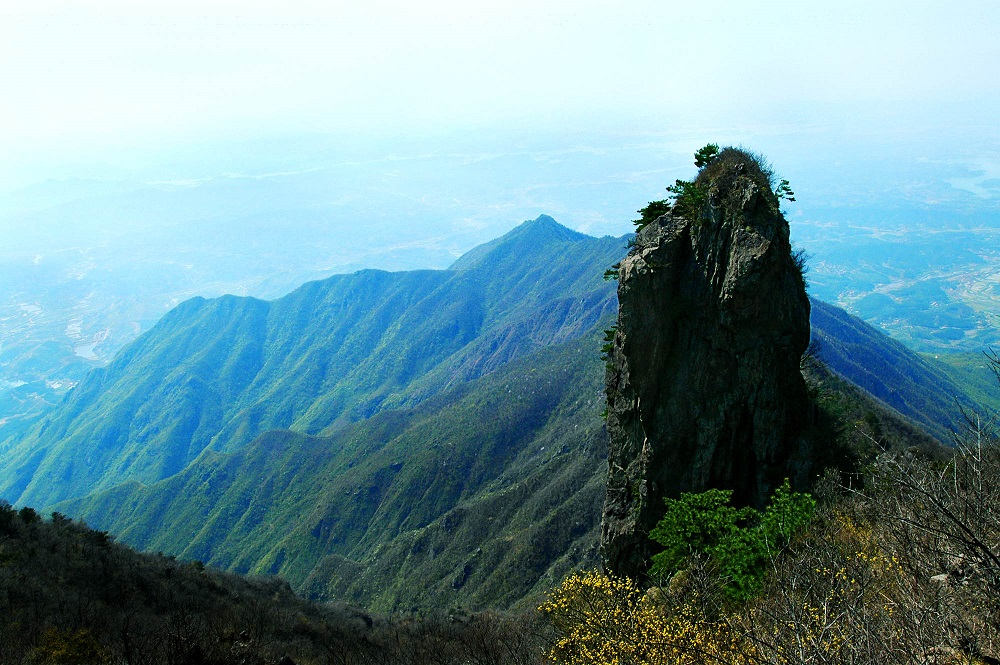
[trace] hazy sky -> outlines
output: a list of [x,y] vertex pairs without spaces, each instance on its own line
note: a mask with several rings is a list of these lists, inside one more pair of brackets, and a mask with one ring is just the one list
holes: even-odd
[[278,133],[418,133],[456,127],[588,128],[589,123],[630,128],[670,123],[709,123],[736,117],[745,122],[773,120],[789,109],[896,107],[917,123],[923,108],[960,107],[980,118],[992,118],[1000,96],[1000,5],[994,0],[792,2],[718,2],[507,0],[486,2],[437,0],[300,1],[204,0],[101,0],[67,1],[13,0],[0,8],[0,71],[3,177],[38,164],[63,160],[109,159],[118,148]]

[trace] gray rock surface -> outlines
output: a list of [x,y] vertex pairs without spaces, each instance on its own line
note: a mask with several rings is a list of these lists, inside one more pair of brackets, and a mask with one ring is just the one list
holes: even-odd
[[663,498],[713,488],[733,488],[735,503],[761,505],[785,476],[801,486],[808,478],[807,444],[800,438],[810,409],[799,361],[809,342],[809,305],[801,272],[791,254],[788,228],[768,179],[750,155],[729,149],[700,172],[696,182],[705,199],[695,212],[682,213],[680,205],[642,229],[619,271],[619,317],[607,370],[609,473],[602,531],[602,552],[608,570],[635,577],[644,573],[651,552],[647,534],[664,512]]

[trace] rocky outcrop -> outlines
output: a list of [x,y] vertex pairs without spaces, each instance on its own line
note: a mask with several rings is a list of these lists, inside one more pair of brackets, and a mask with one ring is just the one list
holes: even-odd
[[800,267],[791,252],[788,224],[782,215],[767,172],[751,154],[728,148],[701,170],[695,183],[668,212],[643,228],[619,270],[619,315],[607,369],[609,472],[602,531],[602,551],[607,568],[622,575],[641,576],[651,553],[647,534],[663,513],[663,498],[714,487],[733,489],[735,502],[760,505],[786,476],[801,484],[809,473],[801,434],[810,408],[799,361],[809,342],[809,304]]

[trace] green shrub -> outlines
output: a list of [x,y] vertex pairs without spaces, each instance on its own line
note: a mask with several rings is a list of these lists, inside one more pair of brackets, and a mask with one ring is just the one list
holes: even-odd
[[710,490],[700,493],[684,493],[677,499],[665,499],[667,510],[665,516],[650,533],[650,538],[662,546],[663,550],[652,557],[651,577],[663,579],[684,568],[691,556],[706,556],[722,578],[723,590],[732,600],[748,600],[759,594],[771,561],[811,520],[815,507],[815,500],[807,494],[792,492],[787,478],[772,496],[769,504],[762,513],[752,508],[736,508],[730,505],[732,492],[728,490]]
[[688,181],[677,179],[675,184],[667,187],[667,191],[671,193],[674,213],[690,221],[697,220],[707,199],[707,189],[701,185]]
[[673,203],[668,199],[649,202],[644,208],[637,211],[640,215],[639,219],[632,221],[636,228],[636,234],[640,231],[649,223],[670,211]]
[[719,144],[711,143],[698,150],[695,154],[695,166],[700,169],[709,164],[719,153],[720,149],[718,145]]

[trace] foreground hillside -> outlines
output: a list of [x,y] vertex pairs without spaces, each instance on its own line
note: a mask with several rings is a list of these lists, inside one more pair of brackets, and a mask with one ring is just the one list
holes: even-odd
[[[606,472],[600,344],[616,307],[613,284],[600,279],[604,269],[625,255],[626,239],[588,238],[542,217],[464,256],[451,270],[408,273],[364,272],[309,284],[274,303],[234,297],[186,302],[120,355],[112,365],[89,376],[54,412],[26,437],[3,443],[0,487],[6,500],[80,517],[138,547],[204,561],[232,571],[283,575],[294,588],[317,598],[346,599],[386,612],[424,608],[524,606],[573,567],[595,563]],[[829,449],[832,464],[851,447],[865,445],[864,433],[883,433],[900,444],[923,428],[943,440],[960,417],[953,398],[968,402],[958,384],[940,372],[933,360],[917,356],[841,311],[814,301],[814,338],[820,340],[818,354],[838,375],[816,371],[811,386],[843,437]]]
[[65,665],[112,663],[152,665],[280,665],[333,663],[396,664],[420,662],[455,663],[479,662],[540,663],[543,639],[536,616],[509,617],[493,614],[388,622],[349,607],[310,603],[294,595],[285,583],[272,579],[247,579],[162,555],[141,554],[115,542],[106,532],[92,530],[57,513],[44,521],[30,507],[17,511],[0,502],[0,663]]
[[759,665],[779,663],[848,663],[854,665],[991,665],[1000,661],[1000,445],[995,429],[967,429],[955,454],[935,460],[912,453],[882,454],[846,485],[826,475],[813,496],[778,490],[762,513],[735,510],[724,490],[684,495],[666,505],[661,528],[651,534],[664,549],[653,558],[652,587],[594,571],[574,573],[553,591],[542,607],[559,633],[547,654],[558,665],[624,662],[640,665],[722,663],[730,665]]

